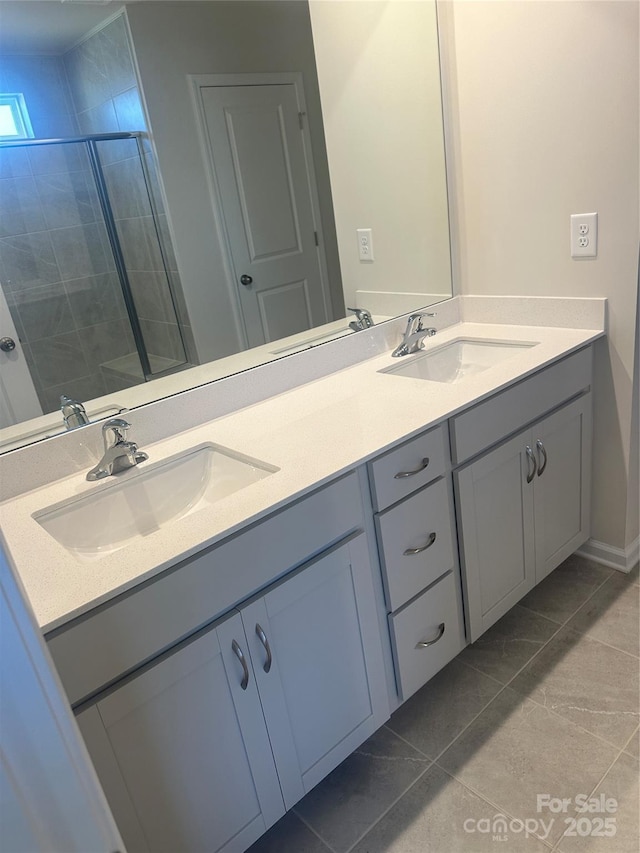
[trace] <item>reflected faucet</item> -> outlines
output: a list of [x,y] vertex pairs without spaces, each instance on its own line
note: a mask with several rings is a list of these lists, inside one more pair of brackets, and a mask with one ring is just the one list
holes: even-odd
[[432,327],[424,328],[422,324],[423,318],[436,316],[436,313],[425,312],[412,314],[408,317],[407,326],[405,330],[402,342],[396,347],[392,353],[392,357],[398,357],[413,354],[424,348],[423,338],[433,336],[437,333],[436,329]]
[[120,418],[115,418],[105,422],[102,427],[102,432],[104,447],[104,455],[98,464],[86,474],[87,481],[95,481],[116,474],[133,467],[139,463],[148,459],[148,454],[138,450],[137,443],[125,439],[131,424]]
[[74,400],[63,394],[60,398],[60,407],[66,429],[71,430],[89,423],[89,419],[84,406],[81,402]]
[[374,324],[371,314],[366,308],[347,308],[347,310],[355,313],[356,317],[357,318],[349,323],[349,328],[354,331],[358,331],[371,328]]

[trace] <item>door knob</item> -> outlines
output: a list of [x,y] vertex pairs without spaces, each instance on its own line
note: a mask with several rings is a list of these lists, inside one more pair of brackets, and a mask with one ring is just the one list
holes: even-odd
[[240,283],[245,286],[247,286],[253,283],[253,279],[250,275],[244,274],[240,276]]
[[10,337],[2,337],[0,340],[0,350],[7,353],[12,351],[16,348],[16,344],[14,340]]

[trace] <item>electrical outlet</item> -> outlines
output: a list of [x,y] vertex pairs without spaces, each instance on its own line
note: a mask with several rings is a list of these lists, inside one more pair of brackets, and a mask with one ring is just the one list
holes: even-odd
[[571,226],[570,230],[571,238],[571,257],[575,259],[590,258],[592,259],[597,257],[598,214],[594,212],[585,214],[574,214],[570,216]]
[[359,257],[360,261],[370,262],[374,261],[372,235],[372,229],[357,229],[358,249]]

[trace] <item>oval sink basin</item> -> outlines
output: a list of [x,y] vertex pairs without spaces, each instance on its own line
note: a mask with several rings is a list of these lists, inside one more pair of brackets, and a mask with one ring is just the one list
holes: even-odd
[[454,383],[468,377],[476,375],[528,348],[535,346],[537,342],[493,341],[478,339],[459,338],[442,346],[422,352],[412,357],[402,357],[400,364],[380,370],[379,372],[446,383]]
[[136,538],[146,536],[175,521],[270,475],[279,469],[213,444],[206,444],[148,467],[142,466],[126,472],[120,481],[116,480],[83,496],[49,507],[34,515],[34,519],[65,548],[89,559],[121,549]]

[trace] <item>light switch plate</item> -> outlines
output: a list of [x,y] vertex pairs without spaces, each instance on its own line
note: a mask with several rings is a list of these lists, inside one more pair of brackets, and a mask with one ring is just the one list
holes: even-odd
[[598,216],[597,212],[581,214],[572,214],[570,218],[571,222],[571,257],[575,259],[588,258],[597,258],[598,221]]

